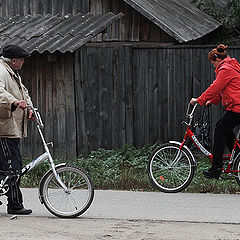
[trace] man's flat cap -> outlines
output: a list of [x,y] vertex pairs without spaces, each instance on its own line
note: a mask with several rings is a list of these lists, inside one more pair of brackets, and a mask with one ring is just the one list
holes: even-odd
[[30,57],[30,53],[29,53],[20,47],[15,45],[7,45],[9,46],[5,46],[2,51],[2,56],[6,58],[23,58]]

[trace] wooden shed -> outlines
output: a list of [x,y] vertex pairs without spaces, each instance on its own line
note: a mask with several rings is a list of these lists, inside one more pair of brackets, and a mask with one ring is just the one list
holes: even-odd
[[[56,143],[55,148],[55,157],[62,158],[72,158],[77,156],[77,149],[76,100],[75,85],[79,79],[80,72],[78,64],[79,59],[75,56],[77,51],[86,43],[103,31],[115,21],[122,17],[122,14],[104,13],[95,14],[91,13],[86,14],[66,15],[62,17],[57,15],[53,16],[49,14],[44,16],[40,15],[30,16],[32,15],[22,16],[17,15],[11,18],[0,19],[0,48],[9,44],[18,45],[29,51],[32,55],[31,58],[25,60],[24,66],[22,70],[22,76],[24,83],[29,90],[34,104],[40,109],[44,117],[44,121],[46,126],[45,133],[46,137]],[[42,151],[42,147],[39,143],[40,138],[36,135],[37,131],[30,125],[29,138],[23,143],[23,155],[30,157],[37,154]]]
[[[17,44],[32,52],[32,57],[26,60],[22,73],[24,82],[30,91],[34,103],[42,112],[46,126],[45,133],[47,140],[54,142],[54,157],[63,159],[75,157],[82,153],[101,148],[118,148],[126,144],[132,144],[138,147],[160,140],[166,141],[170,136],[179,137],[182,129],[174,130],[180,117],[182,117],[185,101],[193,93],[184,88],[194,89],[193,85],[196,81],[201,88],[206,85],[199,77],[199,73],[206,77],[205,72],[198,72],[197,66],[192,61],[195,56],[199,60],[207,51],[209,47],[201,47],[199,51],[189,44],[208,43],[217,31],[221,24],[202,12],[186,0],[36,0],[2,0],[0,7],[0,47],[9,44]],[[24,140],[22,147],[24,156],[36,155],[42,150],[37,133],[30,124],[30,131],[29,138]],[[209,74],[209,66],[203,64],[202,68]],[[181,58],[188,60],[182,64]],[[189,45],[188,47],[179,44]]]

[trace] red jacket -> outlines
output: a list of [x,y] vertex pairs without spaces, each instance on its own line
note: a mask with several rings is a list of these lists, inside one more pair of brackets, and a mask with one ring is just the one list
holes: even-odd
[[213,82],[201,96],[197,98],[197,102],[201,105],[203,105],[208,101],[217,105],[222,99],[222,105],[228,110],[235,112],[240,113],[240,65],[237,60],[233,58],[227,57],[219,63],[215,71],[216,75],[216,79]]

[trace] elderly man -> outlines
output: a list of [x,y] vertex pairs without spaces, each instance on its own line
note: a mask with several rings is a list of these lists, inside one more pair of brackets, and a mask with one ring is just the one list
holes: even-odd
[[[27,90],[24,85],[23,85],[18,71],[20,70],[24,62],[24,58],[29,57],[29,53],[20,47],[15,45],[8,45],[2,49],[2,55],[0,59],[0,170],[5,171],[14,171],[20,174],[22,167],[22,160],[19,148],[19,140],[27,135],[27,118],[32,119],[32,110],[28,110],[27,106],[32,104],[32,103]],[[22,214],[24,215],[32,213],[32,209],[24,209],[22,195],[20,189],[20,178],[16,181],[10,181],[9,186],[9,190],[6,195],[8,200],[7,211],[10,214]]]

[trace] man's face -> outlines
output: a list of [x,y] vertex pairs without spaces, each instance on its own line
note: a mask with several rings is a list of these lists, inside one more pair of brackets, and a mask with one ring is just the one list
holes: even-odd
[[21,69],[24,62],[24,58],[13,58],[10,64],[9,65],[15,70],[20,70]]

